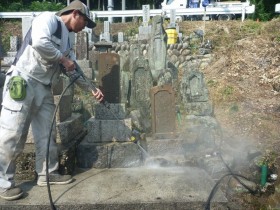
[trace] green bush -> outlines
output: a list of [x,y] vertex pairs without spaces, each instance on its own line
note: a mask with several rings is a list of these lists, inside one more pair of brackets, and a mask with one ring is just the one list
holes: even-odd
[[13,4],[12,2],[6,10],[7,11],[14,12],[18,12],[23,10],[23,5],[19,3],[15,2],[13,2]]
[[60,3],[56,3],[48,2],[47,1],[43,2],[35,1],[36,2],[32,2],[28,9],[28,10],[35,11],[56,11],[60,10],[66,6]]

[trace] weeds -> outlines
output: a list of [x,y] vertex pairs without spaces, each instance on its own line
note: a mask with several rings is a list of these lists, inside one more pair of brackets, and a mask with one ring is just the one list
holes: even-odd
[[233,94],[234,90],[235,89],[231,86],[228,86],[228,85],[222,89],[221,92],[221,93],[224,98],[228,98],[229,96]]
[[218,82],[214,80],[212,80],[212,79],[208,81],[207,84],[209,87],[217,87],[218,86]]
[[261,34],[262,30],[262,24],[260,22],[252,21],[247,21],[246,24],[243,24],[240,29],[240,32],[243,34],[249,34],[253,35],[251,34],[257,35]]

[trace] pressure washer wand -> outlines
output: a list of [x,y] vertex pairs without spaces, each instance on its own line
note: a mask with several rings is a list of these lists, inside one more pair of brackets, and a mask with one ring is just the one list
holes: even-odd
[[[85,75],[83,71],[82,71],[80,67],[76,62],[75,60],[74,62],[76,67],[75,69],[79,76],[83,79],[93,92],[97,92],[97,88],[96,87],[93,83],[93,82],[88,79]],[[100,103],[101,103],[107,108],[110,110],[110,106],[108,102],[103,99]],[[119,119],[115,116],[113,116],[117,118],[115,119]],[[113,115],[115,114],[111,112]]]

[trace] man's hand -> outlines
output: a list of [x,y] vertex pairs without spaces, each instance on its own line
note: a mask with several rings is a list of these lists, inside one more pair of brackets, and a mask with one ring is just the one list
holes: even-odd
[[95,98],[100,102],[102,102],[104,98],[104,96],[100,89],[96,88],[96,89],[94,92],[92,89],[92,93]]
[[68,58],[64,56],[62,56],[61,60],[60,58],[60,63],[62,64],[66,71],[74,71],[76,67],[75,64],[75,62]]

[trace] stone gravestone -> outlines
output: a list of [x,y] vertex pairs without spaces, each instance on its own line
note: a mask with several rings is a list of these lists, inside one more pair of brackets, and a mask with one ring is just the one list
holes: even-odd
[[16,55],[17,51],[19,48],[21,43],[18,36],[11,36],[10,39],[10,49],[7,53],[7,56],[4,57],[3,62],[3,67],[4,65],[7,66],[11,66],[13,62]]
[[142,24],[139,28],[138,40],[148,40],[150,38],[151,32],[151,26],[149,25],[150,15],[150,9],[149,5],[144,5],[142,6],[143,16],[143,26]]
[[[140,45],[138,44],[132,44],[130,48],[130,55],[131,55],[130,59],[131,65],[133,65],[132,62],[133,63],[135,59],[141,56],[140,49]],[[130,66],[132,67],[134,66]]]
[[167,36],[162,24],[163,24],[163,18],[160,16],[156,16],[153,18],[152,31],[152,36],[150,42],[150,47],[148,51],[149,58],[149,62],[153,77],[154,80],[157,81],[158,77],[166,68],[166,62],[167,42]]
[[151,96],[151,102],[152,124],[152,130],[153,138],[156,139],[174,139],[176,135],[176,127],[175,104],[175,97],[174,92],[171,85],[167,84],[168,85],[157,86],[153,87],[150,92]]
[[188,70],[190,71],[185,71],[185,73],[182,79],[181,86],[181,91],[182,101],[184,104],[186,110],[190,115],[205,116],[211,116],[213,113],[213,108],[211,103],[209,99],[209,93],[206,85],[204,79],[204,74],[196,70]]
[[80,67],[86,76],[90,79],[95,79],[95,72],[94,72],[92,67],[92,63],[89,59],[89,45],[88,32],[84,31],[81,31],[75,35],[76,42],[75,47],[75,51],[77,62],[77,63]]
[[129,94],[131,83],[130,81],[131,75],[129,67],[129,63],[131,55],[129,52],[129,51],[120,50],[118,53],[120,57],[120,63],[121,81],[121,103],[128,104],[129,100]]
[[144,40],[148,40],[150,38],[151,34],[151,29],[152,31],[151,25],[147,26],[140,26],[139,29],[138,40],[140,41]]
[[82,31],[76,34],[76,40],[75,49],[76,59],[79,60],[87,60],[88,58],[88,37],[87,32],[83,31]]
[[132,107],[137,108],[149,109],[150,103],[149,89],[153,86],[153,82],[151,72],[149,67],[148,60],[142,57],[137,57],[132,64],[131,69],[132,69],[131,88],[131,103],[130,103]]
[[17,52],[18,48],[19,50],[20,45],[20,41],[18,37],[16,36],[11,36],[10,39],[10,52]]
[[103,36],[105,37],[103,37],[106,42],[111,42],[111,36],[110,31],[111,33],[110,27],[111,29],[110,22],[108,21],[104,21],[104,31]]
[[120,43],[124,42],[124,36],[123,32],[118,32],[118,42]]
[[142,5],[143,17],[143,26],[146,26],[147,28],[150,18],[150,5]]
[[98,83],[100,87],[100,88],[104,94],[104,98],[107,102],[112,103],[120,103],[121,98],[120,87],[120,58],[118,54],[112,53],[100,53],[98,56],[98,69],[99,75]]

